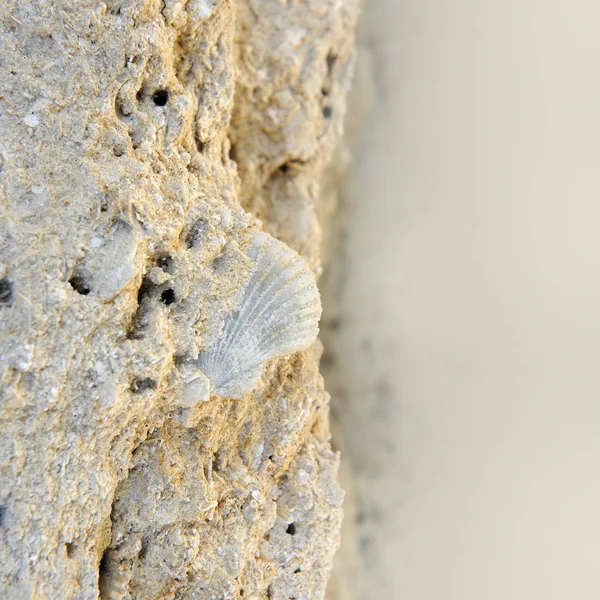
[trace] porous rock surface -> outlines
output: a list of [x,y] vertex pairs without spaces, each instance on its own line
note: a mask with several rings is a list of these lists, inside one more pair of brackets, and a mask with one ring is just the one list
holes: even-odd
[[250,230],[262,228],[297,250],[318,274],[320,233],[316,215],[322,176],[339,136],[352,64],[352,37],[357,0],[37,0],[6,0],[0,13],[0,595],[3,599],[317,599],[323,597],[340,526],[342,495],[336,480],[338,458],[329,446],[328,398],[318,371],[320,345],[267,364],[258,386],[238,401],[212,395],[194,359],[217,339],[251,272],[244,248]]

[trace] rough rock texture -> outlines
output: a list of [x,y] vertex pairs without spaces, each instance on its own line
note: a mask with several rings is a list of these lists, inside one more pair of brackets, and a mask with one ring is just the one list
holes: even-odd
[[318,273],[320,231],[315,214],[321,179],[340,130],[351,67],[356,0],[111,0],[107,2],[54,0],[6,0],[0,18],[0,597],[12,599],[197,599],[264,598],[308,600],[322,597],[340,527],[342,494],[336,482],[337,458],[329,446],[328,401],[318,370],[320,346],[268,363],[258,387],[238,401],[209,395],[195,358],[216,340],[251,271],[245,248],[250,230],[264,228],[300,252]]

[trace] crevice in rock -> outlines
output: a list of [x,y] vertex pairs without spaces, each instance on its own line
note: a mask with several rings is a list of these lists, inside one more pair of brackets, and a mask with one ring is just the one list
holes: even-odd
[[5,279],[0,279],[0,307],[11,307],[13,303],[13,285],[8,279],[4,278]]
[[184,238],[186,247],[190,249],[202,241],[208,229],[208,221],[204,218],[200,218],[193,222]]
[[76,544],[72,542],[69,542],[65,543],[65,550],[68,558],[73,558],[74,555],[77,548]]
[[155,390],[158,384],[155,379],[149,378],[134,378],[130,385],[130,391],[135,394],[140,394],[150,390]]
[[142,279],[141,285],[138,290],[137,299],[137,308],[126,331],[126,338],[132,340],[138,340],[144,338],[145,318],[148,308],[146,298],[150,296],[151,292],[155,287],[155,285],[147,276]]

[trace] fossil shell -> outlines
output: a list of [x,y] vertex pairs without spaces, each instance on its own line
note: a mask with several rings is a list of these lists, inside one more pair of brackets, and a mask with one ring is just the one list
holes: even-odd
[[237,309],[226,318],[223,335],[212,347],[200,353],[198,360],[200,367],[211,381],[213,390],[219,395],[232,398],[239,398],[254,387],[262,371],[262,366],[268,359],[288,355],[311,346],[316,338],[321,310],[320,298],[313,273],[302,258],[285,244],[262,232],[256,232],[248,254],[255,266]]

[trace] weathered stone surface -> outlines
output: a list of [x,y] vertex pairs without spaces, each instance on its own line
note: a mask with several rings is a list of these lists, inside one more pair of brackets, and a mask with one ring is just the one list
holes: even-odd
[[337,458],[328,445],[328,400],[318,370],[320,346],[268,363],[257,388],[237,401],[212,396],[193,361],[217,339],[248,278],[251,266],[244,250],[249,230],[262,228],[294,247],[316,271],[319,267],[319,227],[314,213],[322,172],[335,146],[351,69],[355,0],[300,1],[258,0],[122,0],[87,2],[8,0],[0,13],[0,597],[13,599],[295,598],[309,600],[323,595],[341,520],[341,493],[336,482]]

